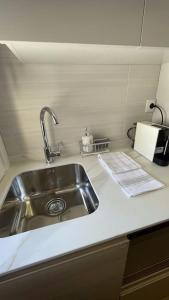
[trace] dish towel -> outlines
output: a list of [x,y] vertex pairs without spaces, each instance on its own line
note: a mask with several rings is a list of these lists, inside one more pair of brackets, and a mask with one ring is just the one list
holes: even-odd
[[9,167],[9,161],[7,153],[2,139],[0,135],[0,182],[3,177],[4,177],[5,173]]
[[159,189],[164,187],[164,184],[154,178],[141,168],[141,166],[123,152],[113,152],[115,153],[99,154],[98,156],[99,160],[102,165],[107,171],[113,179],[115,181],[119,184],[124,193],[129,197],[133,197],[140,194],[151,191]]

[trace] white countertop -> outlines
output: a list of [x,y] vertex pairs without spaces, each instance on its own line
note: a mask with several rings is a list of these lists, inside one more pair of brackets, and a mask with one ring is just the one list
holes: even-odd
[[[112,179],[100,164],[96,156],[91,156],[84,158],[77,156],[66,158],[61,158],[49,167],[73,163],[79,163],[83,165],[95,191],[99,200],[99,207],[95,212],[89,215],[26,232],[9,237],[4,238],[0,238],[0,272],[1,276],[8,272],[36,263],[40,261],[66,254],[95,244],[100,242],[118,237],[155,224],[169,220],[169,167],[160,167],[150,162],[131,149],[122,149],[129,155],[142,165],[144,169],[166,184],[166,188],[128,199],[117,184]],[[12,180],[16,175],[24,171],[47,167],[45,163],[35,161],[33,162],[22,162],[13,164],[0,184],[0,198],[1,206],[3,202]]]

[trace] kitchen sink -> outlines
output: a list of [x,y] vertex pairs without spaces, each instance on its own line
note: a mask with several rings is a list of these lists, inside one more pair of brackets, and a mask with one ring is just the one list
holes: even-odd
[[97,209],[99,202],[85,171],[83,167],[79,164],[70,164],[61,166],[25,172],[15,177],[12,183],[0,212],[0,237],[4,237],[12,235],[57,223],[81,217],[92,213]]

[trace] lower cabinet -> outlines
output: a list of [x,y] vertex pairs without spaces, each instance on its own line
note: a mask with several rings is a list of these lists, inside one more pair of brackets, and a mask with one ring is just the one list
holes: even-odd
[[129,240],[129,246],[127,258],[126,266],[124,274],[123,285],[120,300],[165,300],[169,299],[169,222],[167,222],[132,234],[128,236]]
[[167,268],[148,276],[143,278],[137,281],[131,283],[123,287],[121,294],[120,300],[169,300],[169,268]]
[[62,258],[54,259],[36,266],[4,276],[0,282],[0,299],[9,300],[7,299],[18,300],[56,300],[54,299],[61,300],[98,300],[118,300],[119,298],[128,249],[128,240],[124,238],[125,239],[118,239],[95,246],[89,248],[75,253],[67,255]]
[[124,277],[124,284],[132,282],[145,276],[146,275],[151,274],[157,271],[162,268],[169,267],[169,222],[167,222],[162,224],[151,227],[129,235],[128,237],[130,242],[129,245],[127,260]]

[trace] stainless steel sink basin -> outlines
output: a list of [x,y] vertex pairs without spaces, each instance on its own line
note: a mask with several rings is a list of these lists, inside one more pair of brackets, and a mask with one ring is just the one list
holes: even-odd
[[57,223],[91,214],[97,209],[99,202],[83,167],[78,164],[71,164],[62,166],[26,172],[20,175],[16,176],[12,183],[1,210],[0,211],[0,237],[4,237],[26,231]]

